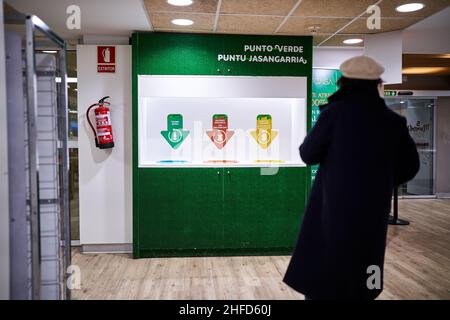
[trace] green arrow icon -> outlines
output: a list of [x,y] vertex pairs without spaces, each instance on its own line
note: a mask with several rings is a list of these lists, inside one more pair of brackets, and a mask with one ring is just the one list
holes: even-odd
[[167,117],[167,130],[161,132],[162,135],[173,149],[177,149],[188,135],[189,131],[183,129],[183,118],[181,114],[169,114]]

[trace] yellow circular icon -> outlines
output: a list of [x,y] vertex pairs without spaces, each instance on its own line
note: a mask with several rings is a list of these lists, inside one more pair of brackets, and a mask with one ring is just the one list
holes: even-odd
[[269,131],[263,130],[258,134],[258,138],[257,139],[258,143],[262,144],[266,144],[270,143],[271,139],[271,135]]

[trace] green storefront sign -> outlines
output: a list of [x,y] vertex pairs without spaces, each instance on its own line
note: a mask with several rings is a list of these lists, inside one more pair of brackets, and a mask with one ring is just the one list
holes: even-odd
[[[311,128],[315,123],[320,113],[319,107],[324,104],[328,103],[328,97],[330,96],[338,90],[337,81],[341,75],[340,71],[335,69],[324,69],[314,68],[312,75],[313,78],[312,83],[312,107]],[[316,173],[317,173],[318,165],[313,165],[315,166],[311,166],[311,180],[314,181]]]

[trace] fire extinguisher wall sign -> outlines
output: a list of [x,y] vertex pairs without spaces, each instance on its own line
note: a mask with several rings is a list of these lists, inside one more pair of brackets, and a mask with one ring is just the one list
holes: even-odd
[[[114,141],[113,137],[110,111],[109,107],[110,103],[104,100],[109,99],[109,95],[101,99],[96,103],[90,106],[87,110],[86,114],[86,118],[94,134],[96,147],[102,149],[106,149],[114,147]],[[95,116],[95,120],[96,128],[94,128],[90,118],[90,110],[94,107],[98,107],[94,109]]]
[[100,73],[115,73],[116,61],[115,46],[98,46],[97,49],[97,72]]

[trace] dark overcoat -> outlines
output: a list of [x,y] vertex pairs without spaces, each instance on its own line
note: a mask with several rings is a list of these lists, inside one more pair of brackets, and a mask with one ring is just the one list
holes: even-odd
[[[306,207],[296,246],[283,281],[294,289],[313,299],[374,299],[381,293],[383,286],[382,281],[388,217],[391,206],[391,198],[394,185],[402,184],[413,178],[419,169],[419,158],[415,144],[409,133],[405,118],[390,110],[375,89],[344,86],[329,98],[329,103],[322,108],[318,120],[300,147],[300,156],[307,165],[320,164]],[[371,277],[377,274],[382,277],[378,287],[376,278]],[[381,272],[377,273],[376,266]]]

